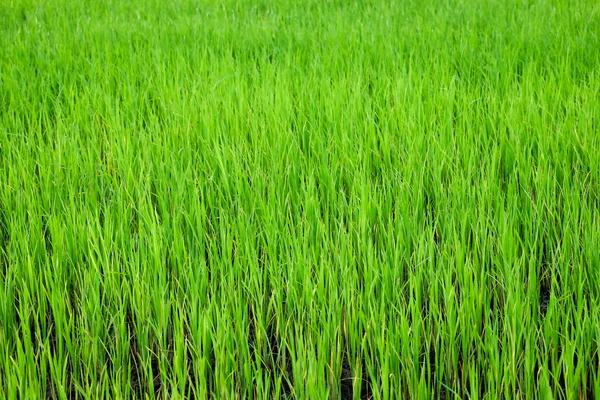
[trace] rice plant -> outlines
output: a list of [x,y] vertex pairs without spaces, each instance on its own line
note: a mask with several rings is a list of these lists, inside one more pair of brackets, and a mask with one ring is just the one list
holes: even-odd
[[351,1],[229,0],[4,0],[0,7],[0,399],[186,398],[257,399],[600,399],[600,45],[600,5],[590,0],[359,0]]

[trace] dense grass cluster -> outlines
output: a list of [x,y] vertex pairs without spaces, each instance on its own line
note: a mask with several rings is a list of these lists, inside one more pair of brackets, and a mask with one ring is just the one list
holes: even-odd
[[593,0],[316,1],[6,0],[0,4],[0,380],[1,398],[143,398],[450,399],[589,398],[600,395],[600,100],[600,6]]

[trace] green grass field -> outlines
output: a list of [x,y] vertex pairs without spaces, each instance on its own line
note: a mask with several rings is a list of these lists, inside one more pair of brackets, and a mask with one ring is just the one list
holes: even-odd
[[0,13],[0,399],[194,398],[247,399],[600,399],[600,3],[590,0],[367,0],[363,1],[137,0],[3,0]]

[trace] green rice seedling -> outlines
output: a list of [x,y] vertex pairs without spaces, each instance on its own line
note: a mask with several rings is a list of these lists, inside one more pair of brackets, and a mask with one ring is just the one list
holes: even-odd
[[384,0],[338,1],[126,1],[13,0],[0,7],[0,385],[2,398],[117,398],[548,399],[577,399],[598,397],[599,217],[600,10],[594,2],[554,0],[543,2],[473,0],[392,2]]

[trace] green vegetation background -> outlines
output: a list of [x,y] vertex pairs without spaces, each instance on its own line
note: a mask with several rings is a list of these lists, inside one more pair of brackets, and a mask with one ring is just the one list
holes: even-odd
[[310,399],[589,398],[600,393],[598,345],[600,337],[600,129],[600,4],[594,1],[459,0],[451,1],[193,1],[5,0],[0,5],[0,380],[2,398],[287,398]]

